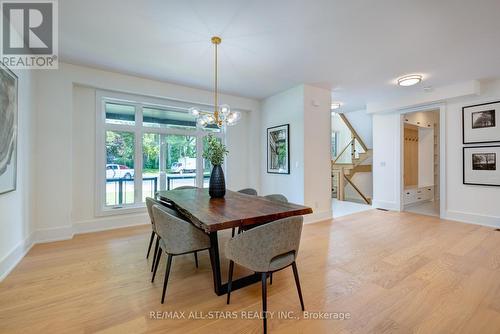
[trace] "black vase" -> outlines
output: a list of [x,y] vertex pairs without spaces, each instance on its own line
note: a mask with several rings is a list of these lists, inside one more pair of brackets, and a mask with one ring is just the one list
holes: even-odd
[[225,195],[226,191],[225,180],[223,170],[221,166],[219,165],[215,165],[212,170],[209,185],[209,195],[213,198],[223,198]]

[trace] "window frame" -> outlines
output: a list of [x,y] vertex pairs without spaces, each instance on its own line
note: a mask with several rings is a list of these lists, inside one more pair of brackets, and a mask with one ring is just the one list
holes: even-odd
[[[209,105],[169,99],[155,98],[138,95],[102,90],[96,90],[96,149],[95,178],[95,216],[103,216],[143,212],[146,204],[142,202],[143,170],[143,134],[148,133],[163,135],[175,135],[192,136],[196,138],[196,153],[197,165],[195,181],[197,187],[203,187],[204,176],[203,165],[203,138],[211,133],[226,143],[226,132],[222,128],[220,132],[206,131],[198,128],[192,129],[183,129],[172,127],[149,127],[143,125],[143,107],[150,108],[173,110],[186,113],[189,108],[194,106],[204,109],[210,108]],[[106,206],[106,168],[102,167],[106,165],[106,141],[105,137],[106,131],[114,131],[129,132],[134,134],[134,204],[124,204],[113,206]],[[106,117],[105,106],[108,102],[134,106],[135,110],[135,125],[106,123]],[[224,170],[227,164],[225,162]]]

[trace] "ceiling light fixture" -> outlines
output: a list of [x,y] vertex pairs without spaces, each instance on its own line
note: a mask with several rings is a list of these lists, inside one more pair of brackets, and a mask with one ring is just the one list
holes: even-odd
[[197,118],[197,126],[203,128],[207,127],[211,125],[215,125],[219,128],[223,128],[234,125],[238,122],[241,117],[241,113],[238,111],[231,111],[230,106],[225,104],[218,106],[218,46],[221,42],[221,38],[217,36],[212,36],[211,41],[215,48],[215,64],[214,87],[214,107],[213,112],[207,112],[195,107],[189,108],[189,113]]
[[340,108],[341,107],[341,103],[339,102],[332,102],[331,105],[331,110],[335,110]]
[[422,76],[420,75],[409,75],[397,79],[398,85],[401,86],[405,87],[412,86],[421,82],[422,80]]

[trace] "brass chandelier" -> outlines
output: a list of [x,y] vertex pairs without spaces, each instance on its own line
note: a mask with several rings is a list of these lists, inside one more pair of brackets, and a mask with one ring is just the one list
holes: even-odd
[[231,111],[230,106],[226,104],[218,105],[219,100],[218,97],[218,46],[221,42],[221,38],[217,36],[212,36],[211,41],[215,48],[215,65],[214,88],[214,107],[213,112],[205,111],[197,107],[193,107],[189,108],[189,113],[197,118],[197,126],[201,128],[209,127],[215,125],[219,128],[223,128],[234,125],[238,122],[241,117],[241,112],[237,111]]

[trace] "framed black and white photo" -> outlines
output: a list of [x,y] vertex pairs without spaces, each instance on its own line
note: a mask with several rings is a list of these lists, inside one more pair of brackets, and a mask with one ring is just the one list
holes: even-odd
[[290,153],[289,130],[289,124],[273,127],[267,129],[267,173],[286,174],[290,174]]
[[467,147],[463,147],[463,184],[471,185],[500,186],[500,166],[499,162],[500,156],[500,145],[496,146],[489,146]]
[[496,102],[476,105],[463,107],[462,111],[463,125],[463,143],[466,144],[500,142],[500,128],[499,123],[500,101]]
[[17,168],[16,164],[17,156],[17,131],[18,105],[17,101],[18,89],[18,80],[16,75],[0,62],[0,194],[16,190],[16,178]]

